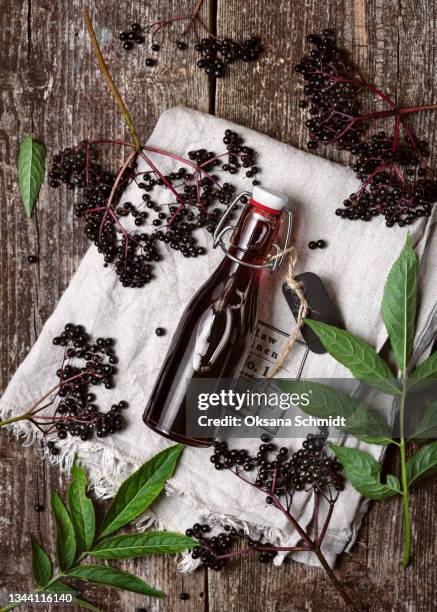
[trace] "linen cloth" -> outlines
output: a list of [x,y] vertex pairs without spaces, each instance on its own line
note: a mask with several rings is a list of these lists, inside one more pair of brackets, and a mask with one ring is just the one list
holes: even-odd
[[[124,398],[129,402],[125,430],[110,438],[82,442],[75,437],[56,442],[61,452],[55,460],[68,471],[75,452],[87,468],[97,496],[111,496],[124,478],[149,457],[171,443],[148,429],[141,420],[143,412],[181,314],[195,292],[211,274],[223,256],[221,249],[211,250],[211,235],[199,230],[199,243],[208,247],[208,255],[189,260],[170,249],[156,266],[156,279],[143,289],[123,288],[112,270],[102,267],[102,257],[94,246],[90,247],[51,317],[47,321],[37,341],[11,381],[0,403],[3,416],[21,413],[53,385],[62,350],[52,345],[52,338],[61,332],[66,322],[84,325],[93,337],[110,336],[116,338],[116,350],[119,360],[115,390],[98,389],[98,403],[103,409]],[[219,153],[225,150],[222,140],[225,129],[237,130],[247,145],[257,150],[261,184],[287,194],[293,211],[293,243],[299,255],[296,273],[311,271],[319,275],[341,311],[346,328],[380,350],[387,339],[380,313],[380,302],[388,270],[401,251],[407,232],[407,228],[386,229],[384,219],[377,218],[368,223],[341,220],[333,213],[346,197],[357,189],[358,183],[351,170],[216,117],[183,108],[174,108],[162,113],[148,143],[184,157],[192,150],[203,148]],[[187,448],[165,493],[153,508],[152,517],[160,526],[181,531],[206,517],[212,522],[241,525],[252,535],[263,534],[277,544],[292,545],[299,539],[280,512],[265,504],[262,494],[241,482],[228,472],[217,472],[209,460],[210,450]],[[250,359],[250,368],[260,375],[267,351],[268,360],[274,361],[295,323],[281,291],[286,265],[275,273],[263,272],[260,321],[257,338]],[[330,563],[334,564],[335,556],[352,545],[367,504],[348,484],[337,503],[324,545],[324,551]],[[430,325],[437,326],[435,315],[437,271],[428,257],[423,302],[427,312],[421,311],[417,338],[429,339],[415,348],[418,360],[429,347]],[[303,373],[303,377],[344,378],[350,374],[329,356],[309,353]],[[417,251],[421,256],[429,239],[431,222],[422,219],[409,228]],[[292,377],[297,374],[303,351],[302,346],[296,346],[277,376]],[[304,526],[310,524],[312,511],[307,495],[301,494],[295,498],[295,514]],[[163,173],[174,170],[181,164],[156,154],[149,154]],[[17,434],[23,434],[28,442],[35,442],[39,435],[30,424],[23,422],[15,425]],[[242,190],[250,190],[251,181],[241,173],[224,177]],[[326,250],[308,250],[307,242],[323,238],[329,244]],[[141,196],[136,185],[131,185],[122,199],[138,202]],[[168,190],[160,190],[162,204],[174,203]],[[372,446],[367,449],[381,459],[382,447]],[[255,447],[259,441],[243,440],[241,447]],[[158,338],[154,332],[157,327],[166,328],[167,334]],[[311,557],[300,555],[298,559],[311,564]],[[186,569],[194,565],[186,559],[182,566]],[[364,447],[353,438],[346,443]],[[288,440],[287,445],[297,446],[298,440]],[[274,562],[280,563],[284,555],[278,555]],[[149,170],[141,160],[139,169]]]

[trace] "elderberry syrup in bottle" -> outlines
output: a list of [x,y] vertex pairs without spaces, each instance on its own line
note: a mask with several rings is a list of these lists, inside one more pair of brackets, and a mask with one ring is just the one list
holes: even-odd
[[[253,342],[258,316],[259,286],[262,272],[269,264],[269,257],[283,218],[282,210],[288,205],[286,196],[265,188],[255,187],[252,196],[246,204],[230,238],[230,244],[223,260],[213,274],[199,290],[189,303],[179,323],[143,416],[144,422],[156,432],[175,441],[194,446],[211,446],[213,439],[214,431],[207,431],[205,438],[188,436],[186,430],[186,417],[189,410],[197,410],[197,406],[189,406],[185,395],[189,378],[228,379],[238,377],[244,365]],[[223,246],[221,239],[223,222],[216,229],[215,239]]]

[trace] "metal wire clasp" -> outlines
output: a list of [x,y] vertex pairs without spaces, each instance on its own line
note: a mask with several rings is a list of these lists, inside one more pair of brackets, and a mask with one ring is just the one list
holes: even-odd
[[291,240],[292,220],[292,214],[289,209],[282,209],[287,215],[287,225],[285,242],[282,248],[277,242],[272,243],[276,253],[270,256],[271,259],[262,264],[253,264],[240,260],[228,251],[223,241],[223,237],[225,233],[236,229],[236,227],[231,225],[226,225],[226,221],[233,210],[243,197],[252,197],[252,193],[246,191],[239,194],[232,202],[224,213],[217,226],[213,235],[213,248],[220,246],[227,257],[233,261],[247,267],[258,269],[270,268],[273,273],[283,262],[286,252],[290,245]]

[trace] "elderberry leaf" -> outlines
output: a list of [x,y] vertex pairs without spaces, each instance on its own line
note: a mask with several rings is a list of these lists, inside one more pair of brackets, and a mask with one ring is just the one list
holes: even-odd
[[410,439],[410,440],[415,439],[437,437],[437,402],[434,402],[426,408],[421,420],[418,425],[416,429]]
[[299,408],[308,415],[318,418],[340,417],[344,420],[344,424],[336,427],[338,431],[352,435],[361,440],[371,444],[386,445],[392,442],[390,435],[390,429],[384,418],[374,410],[365,405],[362,401],[340,390],[324,384],[311,381],[280,379],[275,379],[275,384],[280,390],[289,394],[296,393],[301,394],[310,392],[311,400],[307,406],[300,404]]
[[320,322],[305,318],[305,322],[317,334],[328,353],[341,364],[350,370],[354,377],[368,385],[391,395],[397,395],[401,393],[399,388],[395,383],[393,374],[389,367],[373,348],[365,342],[345,330]]
[[62,570],[68,570],[74,563],[76,552],[76,542],[74,528],[68,511],[63,502],[56,491],[52,491],[51,502],[52,511],[54,515],[56,524],[56,548],[59,565]]
[[[65,583],[59,581],[44,589],[44,592],[52,594],[61,595],[71,595],[74,599],[77,594],[77,590]],[[72,603],[74,602],[69,602]]]
[[437,473],[437,441],[432,443],[419,449],[413,456],[409,458],[406,464],[407,480],[409,486],[419,480],[433,476]]
[[374,410],[367,407],[361,403],[346,421],[346,425],[339,429],[343,432],[352,435],[358,439],[369,444],[384,446],[394,442],[390,435],[390,429],[384,418]]
[[49,582],[52,577],[53,572],[52,569],[52,564],[49,556],[42,546],[32,537],[31,539],[32,553],[32,572],[34,579],[38,586],[44,586]]
[[437,378],[437,351],[432,354],[419,365],[415,369],[410,376],[409,381],[409,391],[420,382],[434,378]]
[[78,547],[83,551],[89,549],[92,545],[94,539],[95,529],[95,515],[92,501],[87,495],[88,480],[84,469],[75,461],[73,465],[72,474],[72,479],[68,491],[68,505],[71,518],[76,536]]
[[410,236],[408,235],[403,249],[399,257],[393,265],[389,273],[385,284],[382,303],[382,314],[396,362],[401,371],[405,374],[414,341],[417,298],[418,275],[419,269],[417,258],[413,248]]
[[89,602],[78,597],[78,591],[69,585],[65,583],[59,581],[44,590],[44,593],[50,594],[61,595],[68,595],[72,597],[71,601],[65,603],[75,604],[81,607],[92,610],[96,612],[101,612],[101,610]]
[[109,508],[104,518],[99,537],[104,537],[116,531],[144,512],[162,491],[165,483],[173,474],[178,460],[184,448],[182,444],[176,444],[155,455],[143,465],[126,480],[122,483]]
[[96,612],[102,612],[100,608],[98,608],[91,603],[86,600],[79,598],[74,598],[72,602],[71,603],[79,606],[86,609],[92,610]]
[[148,585],[141,579],[127,572],[122,571],[112,567],[94,564],[86,564],[75,567],[69,571],[68,576],[89,582],[108,586],[114,588],[125,590],[155,597],[165,597],[164,593]]
[[368,453],[356,448],[351,448],[338,446],[330,444],[331,448],[342,465],[347,478],[358,492],[365,497],[376,500],[383,499],[401,493],[399,481],[395,476],[388,474],[386,484],[381,482],[381,466],[379,462]]
[[28,218],[31,218],[33,208],[44,178],[46,151],[44,145],[36,140],[31,136],[26,136],[21,143],[20,147],[18,163],[19,184],[25,211]]
[[199,545],[197,540],[178,533],[162,531],[153,532],[138,533],[116,536],[107,538],[99,542],[88,554],[93,557],[103,559],[119,559],[139,557],[149,555],[156,555],[170,553],[179,553]]

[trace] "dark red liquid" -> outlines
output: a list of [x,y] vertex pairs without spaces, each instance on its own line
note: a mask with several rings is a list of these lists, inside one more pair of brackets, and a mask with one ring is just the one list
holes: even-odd
[[[194,378],[220,379],[237,377],[243,368],[254,338],[258,316],[258,304],[259,282],[262,270],[250,268],[225,257],[211,277],[194,296],[183,314],[143,416],[144,422],[155,431],[173,440],[194,446],[208,446],[212,444],[214,432],[207,432],[208,438],[190,438],[186,432],[186,414],[190,408],[186,399],[187,379]],[[242,261],[253,264],[262,264],[269,253],[280,226],[281,216],[259,209],[247,204],[231,237],[229,252]]]

